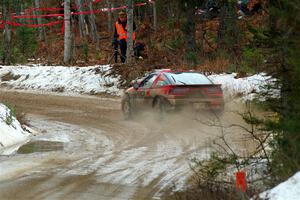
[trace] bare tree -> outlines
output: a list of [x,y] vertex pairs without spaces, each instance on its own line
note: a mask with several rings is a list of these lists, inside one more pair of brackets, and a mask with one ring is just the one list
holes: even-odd
[[97,51],[100,50],[99,41],[99,36],[97,30],[96,22],[95,18],[95,14],[93,12],[93,3],[92,5],[93,0],[88,0],[89,2],[89,7],[90,13],[89,18],[91,29],[92,38],[95,43],[96,43],[96,47]]
[[[85,28],[86,27],[86,23],[85,20],[84,15],[79,15],[79,23],[80,37],[85,39],[87,36],[87,32]],[[83,6],[82,8],[83,2],[83,0],[76,0],[77,7],[79,12],[83,12]]]
[[3,0],[2,6],[3,12],[2,10],[3,15],[4,27],[4,35],[3,33],[4,39],[4,46],[3,63],[6,65],[10,64],[11,54],[11,31],[9,26],[6,22],[10,20],[9,13],[10,0]]
[[[112,7],[118,7],[122,5],[120,4],[124,3],[119,0],[114,0],[113,3]],[[117,12],[114,12],[112,13],[115,20],[116,19],[118,18]]]
[[181,0],[181,5],[184,16],[185,14],[184,21],[182,28],[185,37],[186,45],[186,58],[188,62],[188,64],[196,65],[197,63],[197,56],[196,35],[196,18],[195,14],[196,8],[197,6],[201,6],[203,5],[205,1],[201,0],[193,0],[187,1]]
[[127,35],[127,42],[126,63],[128,64],[132,64],[134,60],[133,42],[133,0],[127,0],[127,22],[128,26]]
[[195,26],[195,7],[193,3],[186,3],[185,8],[186,14],[186,18],[183,29],[186,37],[187,47],[188,52],[194,52],[196,49],[196,42],[195,35],[196,31]]
[[224,49],[229,51],[230,52],[234,52],[238,57],[240,51],[239,46],[239,42],[240,34],[239,29],[237,25],[238,19],[236,15],[237,15],[235,11],[235,3],[231,1],[227,0],[224,0],[221,7],[220,12],[219,23],[218,38],[217,43],[218,41],[218,48]]
[[[42,41],[44,41],[46,37],[45,32],[45,31],[44,27],[39,27],[38,29],[39,35],[39,39]],[[38,0],[36,0],[34,1],[35,5],[36,10],[37,8],[36,14],[39,15],[40,15],[40,11],[38,10],[40,7],[40,1]],[[37,24],[40,25],[42,24],[42,20],[41,18],[37,18]]]
[[64,63],[69,64],[71,64],[70,63],[72,59],[72,42],[71,25],[71,17],[70,4],[70,0],[65,0],[64,3],[64,24],[65,28],[64,39]]
[[156,2],[154,1],[152,1],[153,11],[153,27],[156,32],[157,29],[157,15]]
[[112,10],[111,12],[112,5],[111,0],[106,0],[107,6],[109,10],[108,13],[108,32],[111,33],[112,33]]
[[[16,16],[20,16],[22,11],[23,11],[23,3],[22,5],[21,0],[13,0],[13,5],[15,5],[14,8],[14,10],[16,14]],[[18,18],[15,20],[19,23],[24,23],[24,19],[20,18]]]

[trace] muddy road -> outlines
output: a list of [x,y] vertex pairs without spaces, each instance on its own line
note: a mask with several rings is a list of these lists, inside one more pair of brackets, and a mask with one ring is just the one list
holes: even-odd
[[[18,111],[26,112],[30,125],[38,132],[32,139],[31,146],[23,147],[16,155],[0,157],[0,199],[98,199],[159,199],[164,190],[170,187],[181,189],[191,173],[189,169],[189,159],[194,157],[205,158],[210,140],[222,134],[219,128],[204,122],[211,119],[205,115],[200,117],[191,112],[171,116],[166,120],[159,122],[149,113],[143,113],[134,120],[128,121],[123,120],[120,110],[120,98],[106,98],[83,96],[73,97],[45,94],[36,94],[23,92],[1,91],[0,96],[1,101],[16,105]],[[234,122],[238,124],[242,120],[232,112],[225,112],[221,120],[224,125]],[[232,141],[239,141],[240,130],[232,129],[227,131]],[[234,107],[237,111],[242,107],[235,103],[228,103],[228,107]]]

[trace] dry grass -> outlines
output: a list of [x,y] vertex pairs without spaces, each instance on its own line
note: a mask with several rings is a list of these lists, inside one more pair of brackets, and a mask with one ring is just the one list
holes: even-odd
[[229,71],[230,64],[231,64],[230,60],[226,58],[219,57],[213,60],[206,60],[200,65],[196,67],[196,69],[197,71],[208,72],[220,73]]
[[109,74],[106,75],[109,76],[121,76],[121,80],[123,80],[119,83],[119,87],[121,88],[125,88],[128,87],[128,86],[132,80],[135,80],[136,78],[140,78],[146,74],[144,73],[151,71],[155,69],[157,67],[149,66],[142,66],[138,64],[130,66],[123,64],[121,65],[113,65],[113,67]]
[[7,81],[16,80],[20,78],[21,76],[19,75],[15,75],[10,72],[6,74],[1,77],[1,81]]
[[247,199],[244,195],[240,193],[233,187],[226,185],[222,185],[224,186],[217,186],[213,189],[208,186],[200,186],[196,187],[188,188],[183,191],[174,192],[170,192],[162,198],[165,200],[217,200],[240,200]]

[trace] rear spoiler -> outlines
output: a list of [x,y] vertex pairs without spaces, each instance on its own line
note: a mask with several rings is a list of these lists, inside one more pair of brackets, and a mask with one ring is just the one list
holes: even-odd
[[178,87],[189,87],[196,88],[211,87],[220,87],[223,85],[221,84],[206,84],[192,85],[187,85],[189,84],[185,85],[181,84],[183,85],[173,85],[171,86]]

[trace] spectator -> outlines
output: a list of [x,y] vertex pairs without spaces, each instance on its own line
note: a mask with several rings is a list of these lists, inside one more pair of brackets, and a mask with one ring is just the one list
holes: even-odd
[[[118,44],[120,46],[121,54],[121,62],[124,63],[125,63],[126,59],[127,43],[127,30],[128,28],[126,12],[122,11],[119,13],[119,17],[115,25],[115,27],[113,43],[115,50],[119,49],[118,48]],[[136,36],[135,32],[133,34],[133,41],[135,41],[136,37]],[[136,26],[134,22],[133,26],[133,30],[135,31],[136,30]],[[117,56],[115,53],[115,60],[117,63]],[[114,51],[116,52],[118,51]]]

